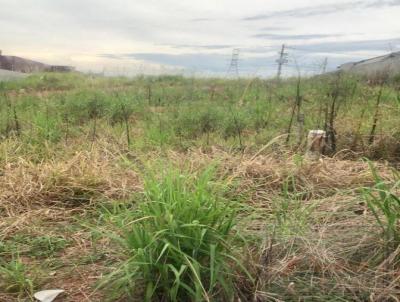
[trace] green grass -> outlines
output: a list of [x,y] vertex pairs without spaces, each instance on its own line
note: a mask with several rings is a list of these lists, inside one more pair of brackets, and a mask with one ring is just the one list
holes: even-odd
[[22,263],[18,257],[14,258],[9,261],[0,259],[0,290],[6,292],[16,294],[19,296],[26,295],[31,296],[33,295],[33,291],[37,285],[35,279],[38,276],[34,276],[36,272],[29,271],[26,265]]
[[[63,286],[66,291],[65,301],[144,301],[359,301],[374,297],[381,302],[383,296],[400,297],[400,290],[393,285],[398,275],[399,220],[399,172],[389,175],[387,166],[398,164],[400,129],[398,119],[400,108],[398,82],[388,81],[381,87],[351,76],[332,76],[285,80],[278,84],[274,80],[252,79],[191,79],[173,76],[125,78],[105,78],[74,74],[40,74],[19,81],[0,83],[0,301],[21,301],[30,299],[33,290]],[[336,135],[336,152],[327,152],[335,158],[321,157],[320,161],[313,161],[304,156],[306,133],[312,129],[328,129],[331,125]],[[386,160],[388,164],[374,162],[371,173],[361,157],[377,160]],[[49,276],[42,284],[42,272]],[[377,109],[377,98],[381,91],[381,99]]]
[[364,195],[368,205],[382,231],[382,235],[384,236],[387,247],[391,249],[396,249],[400,243],[400,198],[399,194],[400,182],[400,175],[398,171],[393,170],[393,180],[390,182],[384,180],[379,174],[373,164],[369,162],[370,167],[375,183],[373,187],[368,188],[364,188]]
[[19,255],[22,255],[32,257],[45,258],[54,256],[58,252],[62,251],[67,245],[68,241],[64,237],[58,236],[51,236],[47,235],[41,236],[15,235],[13,238],[3,242],[0,246],[0,253],[9,254],[18,251]]
[[108,234],[121,247],[124,260],[101,283],[117,296],[137,297],[138,292],[142,292],[145,301],[214,301],[220,299],[227,301],[238,295],[234,285],[237,273],[248,274],[242,264],[242,248],[245,243],[236,230],[236,215],[235,202],[226,201],[214,181],[214,171],[211,167],[198,175],[191,175],[172,170],[157,176],[146,177],[145,192],[142,200],[137,200],[138,206],[113,215],[111,219],[116,225],[116,232]]
[[272,205],[272,213],[274,218],[276,230],[280,232],[280,235],[286,236],[295,235],[305,235],[309,230],[313,207],[313,205],[306,205],[304,200],[308,193],[299,191],[296,188],[295,178],[293,176],[284,181],[282,187],[282,193],[273,200]]
[[[97,139],[113,137],[133,149],[178,148],[184,149],[199,146],[220,145],[230,148],[255,148],[288,131],[297,92],[296,81],[289,80],[277,85],[273,82],[259,79],[228,80],[218,79],[188,79],[181,77],[171,77],[123,79],[104,79],[72,74],[68,75],[47,74],[39,76],[32,76],[22,81],[6,83],[0,88],[0,134],[4,137],[12,137],[24,142],[25,145],[49,145],[52,150],[59,144],[66,144],[74,140],[82,140],[91,146]],[[309,129],[324,129],[327,121],[326,110],[330,111],[333,95],[337,95],[334,117],[334,125],[337,136],[337,150],[350,149],[366,156],[394,160],[396,156],[396,140],[400,135],[397,117],[400,111],[396,87],[393,83],[386,83],[383,89],[374,145],[369,147],[368,140],[376,110],[375,105],[380,88],[370,85],[355,77],[343,76],[339,79],[333,77],[302,79],[300,87],[301,108],[294,110],[304,117],[303,132],[298,131],[297,113],[292,122],[289,148],[296,149]],[[11,92],[19,92],[22,87],[25,93],[11,94]],[[43,94],[31,94],[32,89]],[[149,100],[148,87],[152,87]]]

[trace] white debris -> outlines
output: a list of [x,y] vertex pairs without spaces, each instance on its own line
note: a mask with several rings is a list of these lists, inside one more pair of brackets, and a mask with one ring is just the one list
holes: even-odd
[[35,299],[36,299],[41,302],[51,302],[55,300],[58,295],[64,292],[64,290],[60,289],[53,289],[51,290],[45,290],[37,292],[34,295]]
[[325,145],[326,131],[322,130],[310,130],[308,134],[307,141],[307,150],[306,154],[307,158],[314,160],[319,159],[320,156],[323,152]]

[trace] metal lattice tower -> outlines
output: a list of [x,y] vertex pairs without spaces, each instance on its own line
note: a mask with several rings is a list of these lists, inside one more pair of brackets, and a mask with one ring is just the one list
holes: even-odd
[[325,74],[327,70],[328,60],[328,58],[326,57],[323,62],[322,67],[322,74]]
[[236,48],[232,50],[232,56],[230,64],[228,71],[228,76],[232,76],[239,77],[239,71],[238,67],[239,59],[240,49]]
[[283,44],[280,52],[279,53],[279,59],[276,60],[277,64],[278,62],[277,79],[279,80],[281,76],[282,70],[282,66],[287,63],[288,63],[288,53],[285,52],[285,44]]

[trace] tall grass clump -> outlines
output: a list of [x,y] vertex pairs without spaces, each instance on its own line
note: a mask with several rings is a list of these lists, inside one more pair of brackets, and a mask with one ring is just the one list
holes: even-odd
[[124,261],[120,263],[116,270],[104,279],[102,284],[109,287],[114,296],[137,297],[139,291],[145,301],[213,301],[218,300],[229,301],[236,295],[234,286],[236,273],[245,273],[239,257],[243,241],[235,228],[236,222],[235,207],[227,201],[213,183],[213,169],[208,169],[197,177],[181,174],[177,171],[168,172],[161,180],[153,176],[147,178],[143,198],[135,211],[129,210],[116,216],[113,220],[117,225],[119,231],[112,235],[122,248]]
[[309,222],[311,214],[315,207],[313,204],[309,205],[304,203],[304,199],[307,198],[308,192],[297,190],[297,186],[296,181],[293,175],[291,175],[282,183],[282,193],[272,202],[272,212],[275,223],[276,231],[282,235],[299,234],[306,233],[309,229]]
[[399,194],[400,184],[400,173],[397,171],[393,171],[394,177],[394,181],[390,183],[386,182],[378,173],[375,167],[370,163],[369,163],[374,179],[375,185],[370,188],[364,188],[364,195],[369,208],[373,214],[378,224],[382,230],[382,233],[385,239],[385,243],[388,249],[399,247],[400,242],[400,198]]

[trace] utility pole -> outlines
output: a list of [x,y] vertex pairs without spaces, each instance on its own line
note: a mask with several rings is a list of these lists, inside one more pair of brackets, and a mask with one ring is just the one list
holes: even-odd
[[328,60],[328,59],[326,56],[322,64],[322,74],[325,74],[327,70]]
[[282,66],[287,63],[288,63],[288,58],[287,60],[288,55],[289,54],[285,52],[285,44],[283,44],[279,53],[279,59],[276,60],[277,64],[278,62],[277,79],[279,80],[281,76],[282,70]]
[[230,64],[228,71],[228,76],[230,75],[234,75],[237,79],[239,76],[238,63],[239,59],[240,49],[236,48],[232,50],[232,56]]

